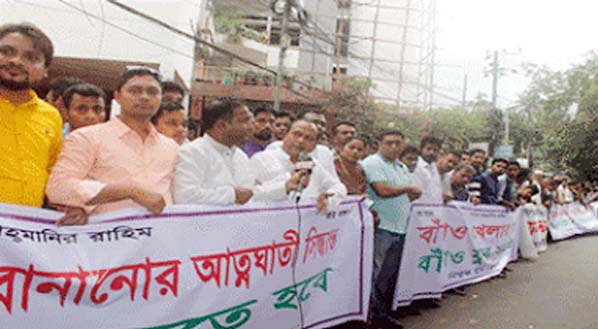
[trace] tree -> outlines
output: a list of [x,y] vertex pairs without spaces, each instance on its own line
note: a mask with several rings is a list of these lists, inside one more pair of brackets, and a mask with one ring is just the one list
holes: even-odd
[[536,158],[544,163],[545,168],[557,171],[563,171],[581,179],[598,179],[596,175],[596,161],[598,155],[596,151],[596,121],[598,105],[598,87],[596,80],[598,76],[598,54],[594,52],[589,54],[585,62],[564,71],[553,71],[547,68],[533,65],[527,65],[527,73],[532,81],[524,93],[519,98],[518,115],[528,123],[528,144],[540,143],[537,148]]

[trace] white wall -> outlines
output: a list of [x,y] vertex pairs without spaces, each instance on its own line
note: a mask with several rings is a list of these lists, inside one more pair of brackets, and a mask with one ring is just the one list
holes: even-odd
[[[172,78],[175,68],[188,83],[191,76],[193,41],[178,36],[162,27],[156,25],[104,1],[88,0],[64,0],[72,5],[86,10],[125,30],[140,36],[136,37],[75,10],[56,0],[0,0],[0,22],[32,22],[46,32],[54,43],[56,56],[155,62],[160,63],[162,72],[166,78]],[[197,21],[200,9],[200,1],[168,0],[123,0],[122,2],[150,15],[189,32],[191,31],[191,20]]]

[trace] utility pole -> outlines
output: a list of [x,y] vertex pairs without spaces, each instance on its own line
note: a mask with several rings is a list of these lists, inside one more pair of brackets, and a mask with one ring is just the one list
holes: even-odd
[[[493,58],[491,66],[491,72],[493,80],[492,83],[492,104],[494,109],[497,110],[498,84],[499,75],[501,74],[501,68],[499,64],[499,53],[496,49],[493,54]],[[510,123],[509,110],[505,107],[504,111],[505,133],[504,144],[509,146],[510,140]]]
[[492,75],[493,79],[492,84],[492,104],[494,109],[497,109],[497,89],[499,73],[498,52],[496,49],[493,56],[493,61],[491,65],[492,71]]
[[283,5],[284,9],[282,15],[281,31],[280,40],[280,46],[278,64],[276,75],[276,81],[275,98],[274,109],[276,112],[280,111],[281,103],[281,97],[282,81],[284,73],[284,62],[289,42],[288,33],[288,24],[291,11],[291,5],[290,0],[279,0]]
[[467,97],[468,79],[468,76],[465,72],[464,76],[463,85],[462,104],[462,106],[465,110]]
[[373,34],[371,46],[370,61],[368,71],[368,78],[372,79],[372,72],[374,64],[376,49],[377,32],[378,28],[378,23],[380,11],[380,0],[377,0],[375,12],[375,15],[373,27]]

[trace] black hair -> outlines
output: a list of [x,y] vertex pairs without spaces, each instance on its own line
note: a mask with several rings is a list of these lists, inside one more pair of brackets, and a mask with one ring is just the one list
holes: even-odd
[[65,76],[67,77],[57,78],[51,81],[49,85],[49,90],[52,94],[52,98],[51,101],[55,101],[58,97],[62,97],[65,91],[70,87],[74,85],[84,83],[81,79],[71,76]]
[[479,153],[483,153],[481,154],[486,155],[486,151],[483,150],[479,148],[474,148],[469,151],[469,154],[472,158],[474,154]]
[[47,67],[52,63],[54,51],[54,48],[52,43],[48,36],[40,29],[34,25],[30,23],[21,23],[17,24],[5,24],[0,26],[0,39],[4,38],[7,34],[14,33],[18,33],[29,38],[33,43],[35,49],[39,50],[43,53],[44,59],[44,66]]
[[97,86],[93,84],[85,83],[80,83],[71,86],[64,91],[63,96],[63,101],[66,108],[69,108],[72,102],[72,97],[76,94],[83,96],[93,96],[98,98],[102,98],[106,102],[106,93],[102,89]]
[[153,78],[161,85],[161,77],[159,73],[152,68],[140,67],[134,67],[136,68],[127,69],[121,76],[118,80],[116,84],[116,90],[120,92],[122,87],[130,80],[134,77],[139,76],[150,76]]
[[291,113],[284,111],[277,111],[279,112],[274,112],[275,119],[276,118],[287,117],[291,119],[291,121],[294,121],[294,117]]
[[508,165],[509,163],[509,161],[505,159],[501,158],[494,158],[491,163],[491,165],[493,165],[497,163],[504,163]]
[[337,134],[337,130],[341,125],[345,125],[350,126],[354,128],[356,128],[355,124],[351,122],[347,121],[340,121],[336,123],[333,128],[333,135],[335,135]]
[[176,111],[184,111],[184,107],[180,104],[175,102],[167,102],[161,104],[157,112],[152,116],[151,121],[152,123],[156,124],[159,118],[165,113],[170,113]]
[[340,142],[341,147],[343,147],[354,140],[358,140],[363,142],[365,147],[369,146],[368,145],[368,141],[365,137],[356,135],[357,136],[352,136],[345,138],[342,140]]
[[382,141],[384,137],[394,135],[402,137],[404,137],[403,133],[399,130],[393,129],[389,129],[381,132],[378,136],[378,140]]
[[442,147],[443,141],[440,139],[436,137],[428,135],[428,136],[423,137],[420,143],[420,149],[423,149],[425,146],[430,145],[434,145],[438,147],[439,149]]
[[223,100],[209,104],[203,112],[202,121],[202,132],[205,132],[213,128],[216,123],[220,120],[224,120],[228,122],[232,122],[233,113],[235,109],[245,105],[240,102],[228,99]]
[[161,84],[162,92],[178,92],[183,98],[185,95],[185,91],[182,86],[177,83],[173,81],[162,81]]
[[271,107],[267,106],[260,106],[256,108],[251,112],[257,117],[257,115],[264,112],[274,114],[275,112]]
[[444,151],[444,153],[445,155],[452,154],[458,158],[459,158],[460,161],[462,153],[461,151],[453,150],[446,150],[448,151]]
[[401,158],[409,154],[414,154],[418,155],[420,154],[418,148],[412,145],[408,145],[404,147],[400,154],[399,158]]
[[517,168],[521,168],[521,167],[518,161],[509,161],[508,163],[508,167],[509,166],[513,165],[519,167]]

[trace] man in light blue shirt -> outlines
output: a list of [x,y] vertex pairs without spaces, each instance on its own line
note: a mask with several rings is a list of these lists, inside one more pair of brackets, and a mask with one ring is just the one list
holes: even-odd
[[373,283],[370,316],[373,320],[374,328],[401,328],[400,324],[390,317],[392,299],[400,264],[409,216],[411,201],[421,196],[421,190],[415,185],[407,167],[397,159],[402,149],[403,137],[402,132],[395,130],[383,131],[379,138],[379,151],[363,160],[362,165],[365,172],[368,185],[368,194],[373,202],[372,209],[378,213],[380,224],[375,233]]

